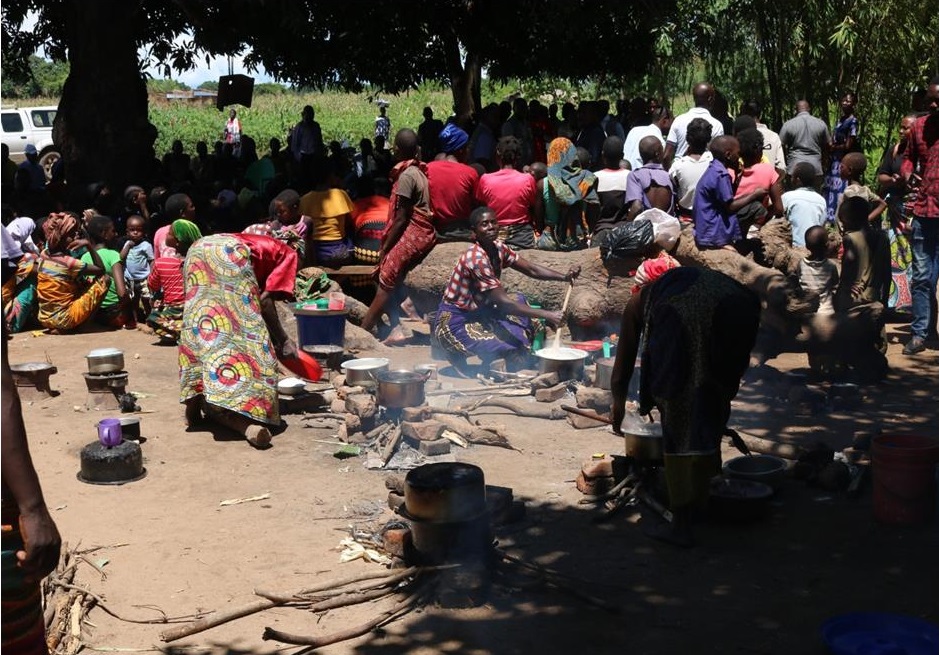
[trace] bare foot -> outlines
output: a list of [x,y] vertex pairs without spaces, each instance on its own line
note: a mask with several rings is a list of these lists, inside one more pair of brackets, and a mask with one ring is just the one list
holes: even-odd
[[392,329],[391,333],[381,342],[385,345],[390,346],[397,346],[406,345],[414,334],[407,331],[400,325]]
[[245,429],[244,433],[248,442],[253,446],[257,448],[266,448],[270,445],[271,439],[271,435],[268,429],[265,427],[257,425],[251,425]]

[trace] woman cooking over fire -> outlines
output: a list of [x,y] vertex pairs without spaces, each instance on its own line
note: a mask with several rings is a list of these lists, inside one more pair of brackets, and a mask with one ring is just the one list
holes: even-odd
[[760,302],[756,295],[732,279],[718,272],[698,267],[683,267],[670,270],[631,298],[624,310],[619,344],[612,376],[612,420],[614,432],[621,434],[628,388],[641,340],[644,336],[641,373],[639,415],[647,416],[654,406],[660,411],[664,445],[665,474],[673,520],[670,524],[647,531],[650,537],[682,546],[692,546],[691,518],[695,510],[708,500],[710,479],[720,473],[720,442],[723,434],[731,434],[740,448],[735,434],[727,431],[731,400],[736,396],[742,375],[746,371],[760,321]]
[[483,206],[474,210],[468,219],[476,241],[460,258],[452,274],[438,309],[434,332],[441,346],[447,351],[449,360],[460,373],[469,374],[465,359],[473,354],[481,359],[485,368],[496,358],[516,358],[529,352],[533,336],[531,318],[540,318],[555,326],[561,321],[561,312],[534,308],[528,305],[520,294],[512,296],[505,291],[500,278],[504,268],[511,267],[537,280],[572,281],[580,274],[580,266],[574,266],[565,274],[528,261],[497,239],[498,225],[496,214],[491,208]]

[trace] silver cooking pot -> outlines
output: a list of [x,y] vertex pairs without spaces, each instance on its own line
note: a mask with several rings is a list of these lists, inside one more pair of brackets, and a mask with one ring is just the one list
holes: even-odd
[[586,351],[564,347],[555,348],[551,347],[541,349],[535,352],[540,361],[539,372],[543,374],[556,372],[561,380],[578,380],[583,378],[585,360],[588,355]]
[[353,386],[374,387],[377,383],[377,375],[382,372],[388,370],[390,361],[386,358],[361,358],[359,359],[353,359],[342,363],[341,368],[346,377],[346,385]]
[[424,387],[429,375],[407,370],[396,370],[392,371],[382,371],[377,374],[377,394],[378,404],[388,409],[398,409],[408,407],[416,407],[424,404],[425,398]]
[[103,348],[90,351],[86,358],[88,366],[88,372],[92,374],[102,374],[119,372],[124,370],[125,361],[123,352],[115,348]]

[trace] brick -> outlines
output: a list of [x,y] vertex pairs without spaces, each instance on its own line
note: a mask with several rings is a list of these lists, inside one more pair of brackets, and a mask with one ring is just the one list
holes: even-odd
[[362,418],[355,414],[347,412],[345,415],[345,424],[348,433],[353,433],[362,430]]
[[345,400],[345,410],[362,418],[369,418],[375,415],[378,408],[376,400],[372,394],[366,393],[355,393],[347,396]]
[[352,395],[364,393],[367,391],[364,387],[356,386],[342,386],[337,389],[337,394],[340,399],[344,400]]
[[611,391],[592,387],[580,386],[575,393],[575,397],[577,406],[582,408],[591,409],[604,414],[609,412],[612,405],[613,399]]
[[576,429],[584,429],[608,426],[607,423],[578,415],[569,413],[567,417],[568,422]]
[[423,421],[417,422],[402,421],[401,426],[402,434],[406,437],[416,441],[433,441],[439,439],[446,428],[444,424],[435,420],[432,419]]
[[438,439],[430,441],[421,441],[419,445],[419,452],[426,456],[433,456],[449,454],[451,449],[451,442],[446,439]]
[[581,471],[585,477],[589,479],[603,477],[613,477],[613,461],[611,457],[605,456],[602,458],[593,458],[584,462]]
[[337,398],[330,403],[330,413],[343,414],[346,412],[346,408],[345,401]]
[[330,382],[335,389],[339,389],[346,386],[346,375],[339,373],[333,373],[330,377]]
[[547,388],[537,389],[535,392],[535,400],[539,402],[554,402],[566,396],[568,391],[568,386],[566,382]]
[[418,407],[406,407],[401,410],[401,418],[403,421],[414,422],[418,422],[430,418],[431,414],[427,406],[422,406]]
[[587,479],[581,471],[578,476],[575,483],[577,489],[585,495],[597,495],[602,494],[610,490],[615,484],[613,476]]
[[404,496],[397,494],[391,491],[388,495],[388,505],[391,510],[397,512],[399,508],[403,506],[405,501]]
[[411,541],[411,532],[409,528],[393,528],[385,531],[382,536],[383,548],[386,553],[394,557],[405,558],[405,554],[410,547]]
[[534,390],[546,388],[555,386],[560,382],[560,378],[556,372],[552,372],[536,376],[536,377],[531,380],[531,386]]

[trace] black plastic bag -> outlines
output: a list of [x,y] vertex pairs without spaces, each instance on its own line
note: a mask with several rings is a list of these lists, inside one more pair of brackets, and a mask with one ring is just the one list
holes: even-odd
[[645,254],[654,240],[654,233],[652,221],[647,220],[636,220],[619,224],[609,231],[605,243],[600,244],[601,256],[604,261],[611,258],[625,259]]

